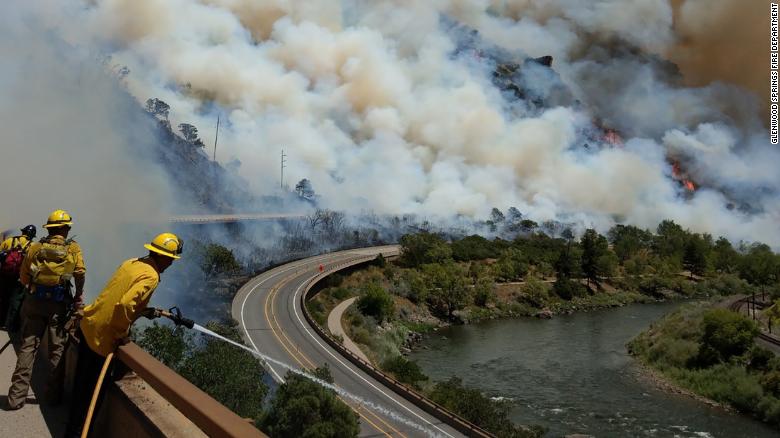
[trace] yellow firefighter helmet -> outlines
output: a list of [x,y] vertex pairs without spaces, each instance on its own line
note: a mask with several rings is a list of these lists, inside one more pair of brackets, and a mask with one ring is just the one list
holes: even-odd
[[170,233],[162,233],[157,236],[149,243],[144,245],[145,248],[156,253],[175,259],[179,259],[183,249],[184,242],[174,234]]
[[43,227],[46,228],[53,228],[72,225],[72,218],[69,213],[64,210],[54,210],[49,216],[47,222]]

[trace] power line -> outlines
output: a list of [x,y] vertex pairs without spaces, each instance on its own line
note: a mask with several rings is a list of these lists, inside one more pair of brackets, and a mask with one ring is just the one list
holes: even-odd
[[285,154],[283,148],[281,151],[281,155],[280,170],[281,168],[280,177],[280,188],[284,190],[284,170],[286,162],[286,159],[287,155]]
[[214,144],[213,161],[216,161],[216,152],[219,129],[220,121],[220,117],[218,114],[218,118],[216,128],[215,140]]

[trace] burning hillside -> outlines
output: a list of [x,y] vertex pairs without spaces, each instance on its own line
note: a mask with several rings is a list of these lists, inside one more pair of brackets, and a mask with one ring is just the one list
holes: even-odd
[[[537,0],[412,2],[403,0],[356,2],[204,0],[68,0],[44,6],[20,3],[11,7],[22,21],[65,40],[72,49],[110,56],[109,68],[140,103],[154,97],[170,105],[170,124],[196,126],[202,138],[214,139],[217,116],[221,119],[218,161],[230,162],[256,195],[272,194],[279,185],[279,149],[285,148],[287,185],[306,177],[317,190],[319,203],[327,208],[395,214],[411,213],[445,220],[456,216],[485,217],[493,207],[514,207],[536,221],[558,220],[606,229],[617,219],[650,228],[667,217],[695,230],[742,239],[780,243],[778,229],[780,177],[770,164],[780,161],[780,152],[769,147],[754,95],[730,83],[696,81],[701,86],[689,87],[690,61],[678,68],[667,57],[696,49],[698,41],[708,41],[706,17],[719,23],[727,8],[696,0],[606,1]],[[724,45],[723,57],[741,56]]]
[[695,185],[682,171],[679,163],[673,160],[672,165],[672,175],[675,180],[679,181],[682,186],[689,192],[693,192],[697,189]]

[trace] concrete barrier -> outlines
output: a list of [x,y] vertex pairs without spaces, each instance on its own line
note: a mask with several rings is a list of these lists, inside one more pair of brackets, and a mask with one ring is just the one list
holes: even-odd
[[[100,409],[96,414],[92,435],[97,436],[123,437],[186,438],[217,437],[248,438],[262,438],[267,436],[253,426],[252,421],[242,418],[147,353],[133,342],[119,348],[115,354],[115,359],[134,372],[115,382],[107,382],[106,394]],[[69,364],[66,377],[71,382],[76,367]],[[71,354],[78,348],[69,348]],[[71,357],[68,362],[73,362]]]
[[129,377],[113,383],[108,387],[100,412],[95,421],[92,435],[121,438],[127,437],[174,438],[204,438],[209,437],[151,387],[138,377]]

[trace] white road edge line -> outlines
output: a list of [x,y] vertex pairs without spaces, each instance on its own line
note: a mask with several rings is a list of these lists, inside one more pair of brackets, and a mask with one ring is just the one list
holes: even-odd
[[[296,290],[293,296],[293,307],[295,315],[301,326],[312,339],[326,352],[345,368],[380,393],[402,408],[447,436],[455,438],[448,433],[410,409],[388,394],[370,382],[341,360],[336,356],[327,348],[310,332],[301,318],[297,310],[297,297],[302,288],[307,282],[303,282]],[[248,291],[242,303],[240,311],[241,323],[248,338],[253,347],[256,351],[260,351],[254,342],[246,326],[244,318],[244,309],[249,296],[261,285],[274,276],[299,268],[299,263],[269,275],[268,278],[261,280]],[[284,383],[284,379],[275,371],[271,365],[266,362],[268,367],[278,382]],[[308,261],[313,261],[322,258],[327,258],[327,255],[312,258]]]
[[[261,280],[248,291],[242,303],[240,311],[241,323],[247,338],[250,342],[255,350],[259,352],[260,351],[254,342],[246,326],[244,318],[244,309],[249,296],[261,285],[275,276],[298,268],[302,263],[298,263],[298,260],[287,265],[283,265],[287,267],[276,272],[271,273],[273,270],[267,272],[262,274],[269,274],[267,278]],[[262,360],[271,372],[273,376],[278,383],[284,383],[285,381],[273,368],[267,361]],[[327,255],[321,255],[310,258],[310,262],[322,258],[327,258]]]
[[293,298],[293,307],[295,315],[301,326],[312,339],[326,352],[344,367],[377,391],[413,415],[441,432],[445,435],[451,437],[455,438],[448,433],[410,409],[406,406],[370,382],[335,355],[318,340],[309,330],[306,323],[303,322],[297,310],[298,299],[297,298],[298,294],[306,284],[306,281],[297,288]]
[[[247,293],[242,303],[240,312],[241,320],[241,324],[246,334],[247,338],[250,342],[252,346],[256,351],[260,351],[257,347],[252,338],[246,326],[244,319],[244,308],[249,296],[266,280],[260,280],[258,284],[252,287]],[[280,383],[284,383],[284,379],[279,375],[267,361],[263,360],[275,379]],[[285,272],[287,271],[281,271],[278,273]]]

